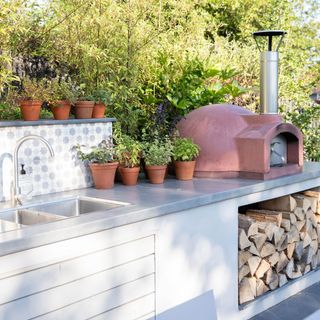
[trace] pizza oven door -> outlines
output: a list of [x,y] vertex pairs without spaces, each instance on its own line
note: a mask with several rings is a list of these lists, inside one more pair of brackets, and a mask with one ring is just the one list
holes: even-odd
[[281,134],[279,134],[279,135],[272,139],[270,146],[270,167],[281,167],[287,164],[287,140],[285,136]]

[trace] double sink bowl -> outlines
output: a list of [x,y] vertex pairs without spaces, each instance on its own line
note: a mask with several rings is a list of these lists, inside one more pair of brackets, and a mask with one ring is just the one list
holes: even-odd
[[0,232],[10,231],[32,225],[46,223],[56,221],[89,213],[109,210],[126,205],[126,203],[116,202],[91,197],[80,196],[76,197],[44,203],[25,205],[21,207],[13,209],[4,210],[0,212]]

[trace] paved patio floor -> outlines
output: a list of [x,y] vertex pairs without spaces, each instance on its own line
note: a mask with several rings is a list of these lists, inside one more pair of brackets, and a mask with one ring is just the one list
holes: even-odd
[[303,320],[301,319],[310,320],[320,320],[320,281],[314,285],[289,298],[269,309],[251,318],[250,320]]

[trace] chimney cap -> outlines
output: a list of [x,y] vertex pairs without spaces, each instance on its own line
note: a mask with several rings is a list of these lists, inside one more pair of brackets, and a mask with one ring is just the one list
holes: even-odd
[[262,52],[261,48],[257,39],[255,38],[260,37],[268,37],[268,51],[273,51],[272,48],[273,37],[276,36],[281,36],[280,40],[277,46],[275,51],[278,51],[284,37],[287,33],[286,31],[282,30],[261,30],[252,33],[253,37],[256,42],[258,48],[260,52]]
[[287,32],[283,30],[260,30],[262,31],[257,31],[252,34],[254,37],[261,36],[279,36],[287,34]]

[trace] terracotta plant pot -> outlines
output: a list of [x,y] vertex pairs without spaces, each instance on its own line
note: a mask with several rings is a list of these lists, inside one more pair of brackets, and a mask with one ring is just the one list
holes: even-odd
[[147,172],[150,183],[155,184],[160,184],[164,182],[165,175],[166,173],[167,165],[157,166],[150,166],[146,165],[145,168]]
[[137,183],[138,177],[139,175],[140,167],[127,168],[125,167],[119,167],[119,171],[122,179],[123,184],[126,185],[130,186],[138,184]]
[[182,180],[192,180],[195,167],[196,161],[174,161],[175,174],[177,179]]
[[106,107],[104,103],[100,102],[99,103],[95,103],[93,110],[92,117],[93,118],[104,118],[105,114],[105,111]]
[[98,189],[108,189],[112,188],[114,184],[115,174],[116,170],[118,166],[118,162],[115,162],[111,163],[100,164],[94,163],[90,163],[89,166],[90,167],[94,183],[95,188]]
[[77,101],[75,104],[75,117],[78,119],[83,119],[92,118],[92,116],[94,105],[94,101]]
[[20,108],[23,119],[23,120],[28,121],[34,121],[39,120],[42,102],[41,101],[33,100],[24,100],[20,102]]
[[69,118],[70,108],[71,110],[71,103],[68,101],[63,100],[61,101],[57,101],[55,105],[53,106],[51,106],[51,110],[54,116],[54,119],[59,120],[65,120]]

